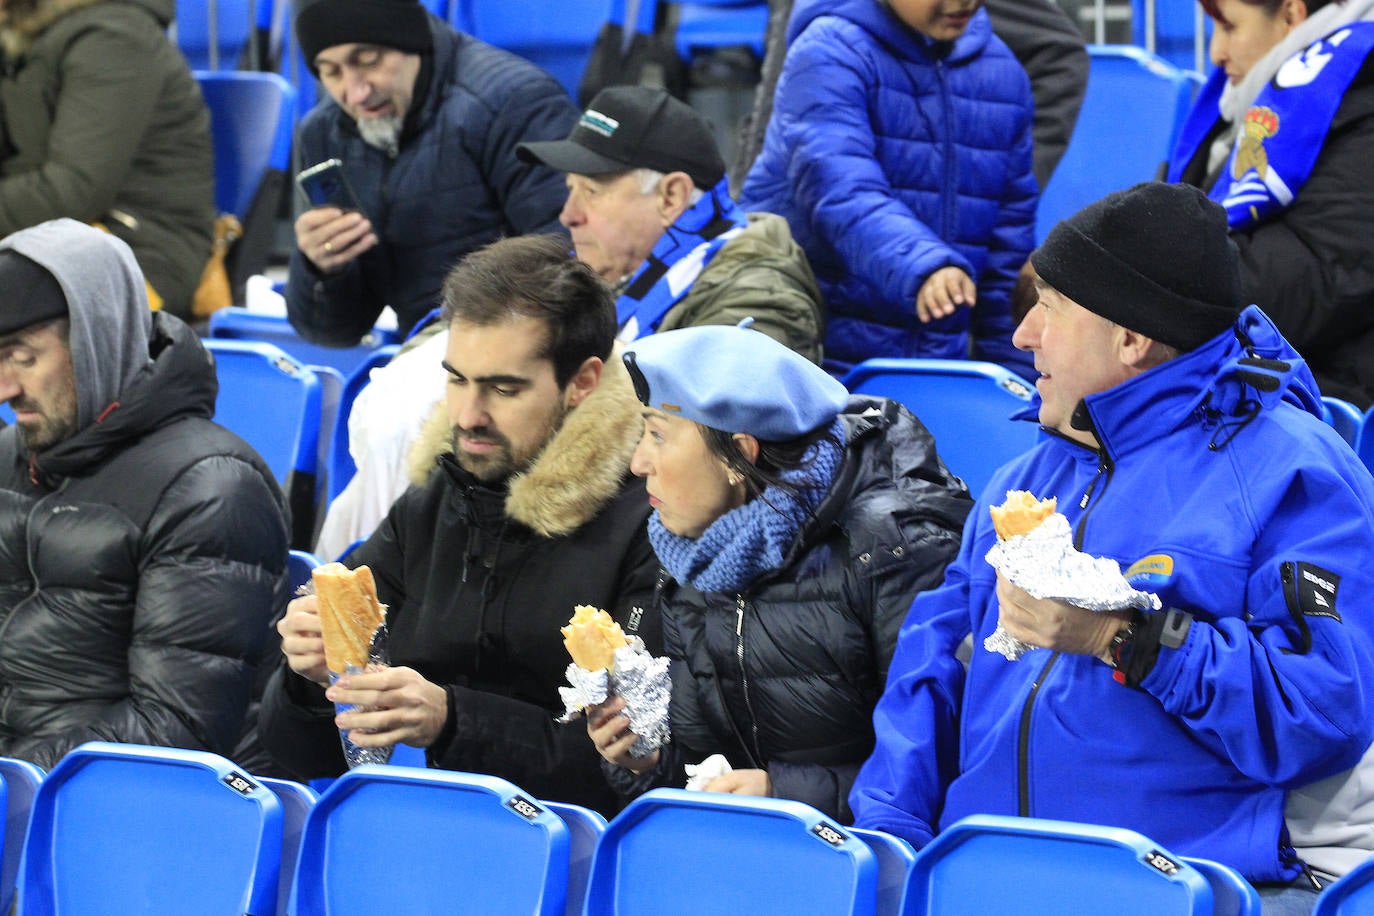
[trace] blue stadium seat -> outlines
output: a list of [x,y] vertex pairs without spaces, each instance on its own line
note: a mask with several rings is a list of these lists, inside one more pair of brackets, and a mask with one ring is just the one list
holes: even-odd
[[311,581],[311,574],[313,570],[325,562],[315,555],[307,551],[294,549],[289,552],[287,568],[288,577],[293,590]]
[[275,912],[282,838],[282,810],[276,795],[222,757],[205,752],[90,741],[69,752],[43,780],[36,795],[18,880],[18,908],[23,913],[210,913],[261,914]]
[[451,0],[449,19],[454,27],[488,43],[515,53],[533,62],[554,76],[574,99],[600,26],[608,16],[609,0],[563,0],[555,4],[512,3],[507,0]]
[[1355,444],[1355,449],[1367,468],[1374,472],[1374,406],[1364,412]]
[[1170,156],[1177,134],[1190,106],[1198,84],[1187,73],[1157,56],[1132,46],[1089,45],[1090,69],[1086,93],[1071,140],[1053,177],[1042,191],[1036,217],[1036,242],[1042,241],[1056,223],[1107,194],[1156,177],[1160,167]]
[[344,379],[348,379],[359,366],[373,358],[374,351],[379,347],[398,342],[394,331],[376,327],[356,345],[349,347],[329,347],[309,342],[299,335],[284,316],[265,314],[235,307],[218,310],[210,318],[208,334],[211,339],[231,339],[266,342],[276,345],[304,364],[337,368]]
[[1374,858],[1369,858],[1328,887],[1320,895],[1312,912],[1312,916],[1371,916],[1374,912]]
[[571,916],[583,913],[583,906],[593,857],[607,826],[605,818],[597,812],[575,804],[546,801],[541,801],[542,805],[557,814],[564,822],[569,832],[569,864],[566,913]]
[[0,757],[0,792],[5,810],[2,838],[3,853],[0,857],[0,913],[9,913],[14,899],[18,871],[34,798],[44,777],[43,770],[28,761]]
[[223,72],[197,71],[195,75],[211,114],[211,128],[215,167],[215,203],[219,211],[244,217],[269,169],[288,171],[290,164],[291,126],[290,118],[295,92],[288,82],[277,74],[260,72]]
[[[290,122],[292,130],[305,114],[313,108],[319,99],[320,91],[317,81],[307,64],[296,41],[293,28],[296,0],[273,0],[277,6],[275,20],[281,30],[280,73],[296,91],[295,101]],[[299,169],[315,163],[295,163],[295,170]]]
[[880,831],[851,827],[848,831],[863,840],[875,854],[879,870],[875,912],[877,916],[896,916],[900,915],[905,892],[915,860],[915,852],[905,840]]
[[255,23],[253,0],[176,0],[173,28],[175,42],[193,70],[219,70],[232,71],[239,66],[241,56],[248,45]]
[[689,63],[700,54],[722,47],[745,46],[760,60],[764,57],[764,42],[769,13],[769,4],[764,0],[695,0],[678,3],[679,16],[675,36],[675,44],[680,56]]
[[609,823],[593,861],[585,912],[606,916],[652,912],[723,916],[762,912],[779,913],[874,914],[879,867],[875,855],[866,843],[808,805],[789,800],[657,788],[636,799]]
[[[1213,29],[1212,20],[1201,11],[1200,5],[1192,0],[1131,0],[1132,14],[1132,44],[1144,48],[1150,48],[1148,29],[1149,17],[1147,7],[1154,7],[1154,52],[1177,67],[1188,70],[1207,66],[1208,46]],[[1197,55],[1197,31],[1200,23],[1203,32],[1201,64]]]
[[316,490],[321,403],[321,385],[315,373],[273,344],[255,341],[208,338],[202,342],[215,359],[219,388],[214,419],[243,438],[257,450],[284,489],[292,515],[291,546],[305,548],[312,541],[317,498]]
[[279,916],[287,916],[289,898],[300,848],[301,839],[308,816],[318,798],[317,794],[308,787],[291,780],[267,777],[253,777],[272,792],[281,804],[283,815],[283,824],[276,911]]
[[962,819],[944,830],[916,856],[904,905],[906,916],[957,916],[996,913],[1000,916],[1081,916],[1105,912],[1120,916],[1188,916],[1213,913],[1213,892],[1207,879],[1196,869],[1147,838],[1130,830],[1031,818],[977,815]]
[[1323,418],[1354,448],[1357,444],[1364,424],[1364,416],[1355,405],[1342,399],[1331,396],[1322,396]]
[[[364,912],[373,904],[392,914],[469,912],[492,916],[565,916],[570,832],[560,817],[510,783],[492,776],[391,766],[362,765],[340,776],[318,800],[305,828],[290,909],[295,916],[317,916]],[[381,898],[377,880],[384,875],[410,875],[414,880],[387,881]]]
[[352,405],[363,388],[369,383],[371,370],[385,365],[400,349],[399,344],[389,344],[374,349],[353,371],[344,384],[330,434],[326,467],[327,501],[332,501],[344,488],[356,473],[356,465],[349,451],[348,420]]
[[1261,903],[1257,890],[1232,868],[1210,860],[1186,856],[1181,859],[1198,871],[1209,883],[1213,896],[1212,916],[1261,916]]
[[850,392],[888,397],[905,405],[934,435],[939,454],[951,471],[965,481],[973,495],[977,498],[996,469],[1033,446],[1040,438],[1039,426],[1035,422],[1010,420],[1012,414],[1029,406],[1033,389],[1031,384],[997,364],[966,360],[908,359],[870,359],[852,368],[843,381]]

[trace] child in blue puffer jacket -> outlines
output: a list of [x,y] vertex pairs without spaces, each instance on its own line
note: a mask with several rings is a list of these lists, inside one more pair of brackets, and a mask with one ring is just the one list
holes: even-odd
[[788,30],[788,49],[762,151],[746,179],[740,204],[747,210],[783,214],[811,262],[829,306],[825,367],[837,373],[866,358],[880,356],[988,359],[1034,378],[1026,357],[1011,345],[1010,293],[1031,248],[1038,191],[1032,172],[1032,99],[1027,76],[1006,46],[994,36],[980,0],[798,0]]

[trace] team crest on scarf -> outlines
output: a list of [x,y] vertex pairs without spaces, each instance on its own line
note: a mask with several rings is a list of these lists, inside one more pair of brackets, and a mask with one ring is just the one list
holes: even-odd
[[1233,148],[1228,166],[1209,194],[1227,209],[1229,224],[1233,229],[1252,225],[1289,206],[1309,176],[1343,95],[1374,45],[1374,27],[1362,23],[1343,28],[1311,44],[1283,64],[1246,113],[1242,131]]

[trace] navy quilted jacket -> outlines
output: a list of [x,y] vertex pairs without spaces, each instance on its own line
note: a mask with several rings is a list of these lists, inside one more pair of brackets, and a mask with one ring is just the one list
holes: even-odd
[[550,75],[517,56],[485,44],[430,17],[434,49],[431,80],[417,119],[409,119],[396,157],[363,142],[353,121],[328,95],[302,120],[297,139],[303,166],[338,157],[382,243],[336,274],[322,275],[298,249],[292,253],[286,297],[291,324],[305,337],[329,345],[352,345],[371,329],[385,304],[393,306],[403,333],[437,305],[445,273],[465,254],[501,237],[560,230],[557,218],[567,194],[562,174],[542,165],[519,162],[513,151],[519,141],[565,139],[579,114],[564,90]]
[[[1032,100],[1027,76],[1009,50],[992,32],[986,13],[980,10],[956,43],[934,43],[903,24],[879,0],[799,0],[789,27],[789,46],[762,152],[746,179],[741,202],[746,210],[783,214],[811,261],[828,302],[827,367],[836,372],[871,356],[966,357],[971,331],[975,356],[1000,362],[1023,374],[1031,374],[1030,361],[1011,346],[1010,292],[1017,274],[1033,246],[1033,223],[1038,194],[1032,171]],[[915,317],[916,293],[933,270],[954,265],[971,275],[978,289],[977,306],[924,326]]]

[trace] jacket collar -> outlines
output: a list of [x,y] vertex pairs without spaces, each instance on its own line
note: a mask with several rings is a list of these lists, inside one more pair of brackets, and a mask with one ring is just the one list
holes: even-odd
[[[505,515],[544,537],[567,535],[593,519],[621,491],[641,430],[641,407],[620,356],[621,348],[618,344],[605,365],[599,387],[567,415],[559,430],[530,468],[510,480],[505,498]],[[436,459],[453,451],[445,403],[438,403],[410,454],[412,481],[421,484],[433,470]]]
[[6,57],[13,61],[24,56],[40,34],[55,22],[69,14],[83,8],[106,2],[106,0],[40,0],[33,7],[25,9],[0,11],[0,45]]
[[1099,442],[1114,461],[1197,418],[1218,430],[1214,442],[1223,446],[1230,428],[1236,432],[1262,411],[1274,409],[1285,402],[1322,417],[1318,387],[1307,365],[1258,306],[1249,306],[1233,327],[1194,350],[1170,360],[1108,390],[1086,397],[1075,414],[1075,421],[1086,415]]

